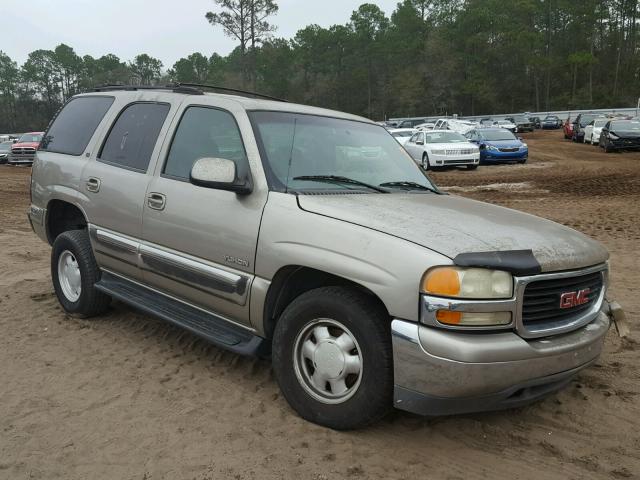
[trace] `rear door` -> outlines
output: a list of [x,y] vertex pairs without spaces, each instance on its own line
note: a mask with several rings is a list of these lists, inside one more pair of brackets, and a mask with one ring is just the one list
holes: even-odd
[[236,102],[206,97],[200,97],[181,106],[168,142],[164,147],[154,176],[150,179],[143,215],[143,242],[141,256],[145,283],[155,288],[196,306],[211,311],[242,324],[249,324],[249,292],[254,276],[254,265],[259,228],[268,191],[262,175],[254,175],[254,191],[247,195],[190,184],[189,175],[193,163],[199,158],[214,157],[234,160],[238,171],[255,171],[260,162],[250,123],[244,110]]
[[152,94],[138,93],[126,94],[118,97],[118,104],[113,113],[109,128],[104,139],[91,154],[92,159],[85,166],[80,187],[82,194],[81,204],[90,222],[89,231],[97,262],[103,268],[132,279],[138,279],[142,277],[138,262],[138,251],[142,228],[142,212],[145,199],[145,193],[159,151],[158,138],[164,138],[171,114],[178,108],[169,101],[157,101]]

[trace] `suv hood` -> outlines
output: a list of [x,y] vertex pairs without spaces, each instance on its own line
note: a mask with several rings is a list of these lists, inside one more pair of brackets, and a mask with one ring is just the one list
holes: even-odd
[[389,234],[420,245],[452,258],[461,253],[518,250],[531,250],[544,271],[570,270],[599,264],[608,260],[608,252],[596,241],[572,229],[535,216],[498,206],[450,195],[396,193],[388,194],[298,195],[299,207],[306,211],[337,219]]

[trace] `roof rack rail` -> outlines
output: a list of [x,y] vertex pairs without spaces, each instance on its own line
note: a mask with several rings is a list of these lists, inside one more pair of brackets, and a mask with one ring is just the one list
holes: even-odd
[[213,90],[222,92],[226,92],[237,95],[255,98],[260,98],[272,100],[282,102],[287,102],[287,100],[272,96],[251,91],[213,85],[185,82],[181,82],[176,84],[179,87],[199,88]]
[[181,93],[195,95],[204,95],[203,91],[200,89],[179,84],[158,85],[136,85],[114,84],[107,84],[96,86],[91,90],[95,92],[114,91],[123,90],[127,91],[148,90],[170,90],[176,93]]

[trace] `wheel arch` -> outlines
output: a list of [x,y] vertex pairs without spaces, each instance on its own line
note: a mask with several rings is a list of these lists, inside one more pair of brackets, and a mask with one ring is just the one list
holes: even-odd
[[307,291],[326,286],[341,286],[353,288],[370,297],[373,302],[389,316],[389,311],[382,299],[367,287],[344,277],[328,272],[314,268],[300,265],[288,265],[280,268],[273,277],[266,294],[263,309],[263,330],[267,338],[272,338],[278,319],[287,306],[296,298]]
[[49,245],[52,245],[58,235],[70,230],[78,230],[85,229],[88,223],[86,214],[81,207],[74,203],[64,199],[53,198],[47,204],[45,222],[46,234]]

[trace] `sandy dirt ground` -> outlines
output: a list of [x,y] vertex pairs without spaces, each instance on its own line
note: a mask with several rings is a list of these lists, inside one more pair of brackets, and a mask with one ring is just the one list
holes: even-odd
[[451,170],[430,175],[450,192],[537,214],[575,228],[603,242],[611,252],[612,294],[627,310],[632,334],[623,340],[610,330],[602,359],[575,379],[567,389],[533,406],[502,412],[429,419],[395,411],[373,428],[341,434],[298,419],[280,395],[268,362],[243,358],[214,348],[186,333],[117,303],[102,319],[82,320],[67,317],[57,303],[49,277],[49,247],[32,235],[27,220],[29,169],[0,166],[0,435],[0,479],[294,479],[373,478],[396,479],[555,479],[640,478],[640,288],[640,153],[606,154],[594,147],[563,141],[560,131],[527,134],[532,157],[527,165],[481,167],[476,171]]

